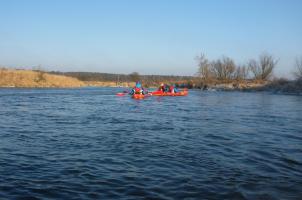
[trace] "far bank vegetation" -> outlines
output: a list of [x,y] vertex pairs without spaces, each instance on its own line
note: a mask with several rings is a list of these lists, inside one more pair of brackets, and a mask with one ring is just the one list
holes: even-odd
[[208,60],[203,52],[201,55],[196,58],[198,63],[198,76],[200,79],[200,86],[205,88],[209,85],[226,84],[233,84],[239,86],[240,84],[245,85],[248,83],[253,86],[265,84],[272,75],[273,70],[278,62],[272,55],[265,53],[261,54],[258,59],[250,59],[246,64],[238,65],[235,62],[232,58],[226,56],[213,60]]
[[109,73],[89,72],[62,72],[52,71],[51,74],[62,75],[76,78],[79,80],[92,85],[94,84],[97,86],[98,83],[112,83],[112,86],[132,87],[136,81],[141,81],[145,87],[158,87],[159,83],[176,84],[182,87],[188,87],[192,88],[197,80],[199,78],[191,76],[159,75],[142,75],[137,72],[135,72],[128,74],[113,74]]
[[61,88],[68,87],[83,87],[87,86],[104,87],[114,87],[118,86],[123,87],[133,87],[136,81],[142,81],[145,88],[146,87],[156,87],[162,82],[171,84],[174,83],[178,84],[178,86],[188,87],[193,87],[193,79],[196,79],[196,77],[184,76],[173,76],[151,75],[140,75],[137,71],[130,74],[111,74],[107,73],[85,72],[48,72],[43,70],[42,67],[35,67],[31,70],[17,69],[12,69],[8,68],[0,67],[0,87],[18,87],[33,88],[40,87],[38,88],[55,87]]
[[144,87],[157,87],[161,83],[174,84],[178,87],[209,89],[234,90],[234,89],[245,90],[271,90],[279,92],[302,93],[302,56],[298,57],[295,62],[295,70],[293,73],[295,80],[288,80],[284,78],[274,78],[273,73],[275,68],[278,63],[278,59],[267,53],[261,54],[258,58],[249,60],[245,63],[241,64],[237,64],[231,57],[223,56],[217,59],[209,60],[203,53],[196,57],[198,65],[198,71],[197,76],[149,75],[142,75],[137,72],[126,74],[116,74],[92,72],[59,72],[55,71],[47,72],[40,67],[33,68],[32,70],[12,69],[0,67],[0,87],[78,87],[89,86],[114,87],[118,86],[123,87],[132,87],[136,81],[141,81]]
[[245,64],[240,65],[236,64],[234,60],[226,56],[220,58],[215,60],[208,60],[206,56],[202,53],[196,58],[198,63],[198,71],[197,75],[199,78],[199,87],[206,89],[209,87],[219,88],[221,86],[222,89],[246,89],[261,90],[266,91],[266,90],[279,92],[298,93],[302,93],[302,57],[296,58],[295,70],[294,74],[296,78],[296,80],[291,81],[284,78],[275,78],[273,75],[274,70],[278,63],[278,59],[274,58],[271,54],[267,53],[263,53],[256,59],[252,59],[248,60]]
[[241,65],[236,65],[235,61],[229,57],[225,56],[221,58],[211,61],[206,58],[205,54],[202,54],[196,58],[199,66],[198,71],[198,76],[205,82],[214,80],[218,80],[222,82],[225,82],[237,80],[244,80],[249,79],[265,81],[271,76],[274,69],[278,61],[274,57],[270,55],[265,53],[259,56],[259,59],[252,59],[247,62],[247,64]]

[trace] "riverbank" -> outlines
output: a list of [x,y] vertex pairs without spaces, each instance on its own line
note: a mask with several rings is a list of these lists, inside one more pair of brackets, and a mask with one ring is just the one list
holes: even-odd
[[75,78],[57,75],[48,74],[48,73],[42,71],[22,70],[4,69],[0,69],[0,87],[13,87],[20,88],[18,87],[31,88],[57,88],[64,87],[68,88],[73,87],[82,87],[86,84],[82,82]]
[[245,81],[237,82],[239,81],[234,81],[232,82],[225,83],[219,82],[217,82],[205,84],[201,84],[201,86],[199,86],[200,89],[207,90],[227,91],[238,90],[242,90],[257,89],[262,87],[269,83],[267,82],[263,82],[249,81]]
[[[111,80],[103,81],[80,80],[77,78],[69,75],[57,74],[36,70],[20,70],[0,68],[0,87],[30,88],[67,88],[90,87],[133,87],[135,83],[132,81],[122,81],[116,82]],[[197,88],[205,90],[226,91],[266,91],[276,93],[285,93],[302,95],[302,80],[291,81],[283,79],[277,79],[270,81],[244,80],[239,81],[235,80],[226,82],[218,81],[207,82],[207,83],[200,82],[198,78],[194,77],[190,80],[182,80],[178,81],[172,80],[174,78],[168,77],[171,79],[164,80],[163,78],[156,81],[150,82],[143,80],[142,81],[145,87],[157,87],[162,82],[169,84],[175,83],[177,87],[184,88]]]
[[111,81],[82,81],[76,78],[68,76],[52,74],[43,71],[35,70],[37,71],[29,70],[22,70],[8,69],[2,68],[0,71],[0,87],[19,88],[68,88],[87,87],[91,86],[92,87],[132,87],[134,84],[134,82],[126,82],[118,83]]
[[284,79],[280,78],[282,79],[277,79],[270,81],[246,81],[236,82],[236,81],[228,83],[216,83],[204,84],[203,83],[201,87],[198,87],[203,90],[225,91],[243,91],[252,92],[263,91],[275,93],[289,94],[302,95],[302,79],[294,80],[288,80]]
[[302,95],[302,79],[293,80],[279,79],[277,80],[276,80],[269,82],[261,87],[253,89],[255,90],[253,91],[267,91],[275,93],[288,94]]

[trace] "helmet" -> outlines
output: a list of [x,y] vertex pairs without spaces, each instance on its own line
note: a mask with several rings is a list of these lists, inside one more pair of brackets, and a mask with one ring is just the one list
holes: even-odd
[[164,86],[164,84],[162,82],[160,86]]

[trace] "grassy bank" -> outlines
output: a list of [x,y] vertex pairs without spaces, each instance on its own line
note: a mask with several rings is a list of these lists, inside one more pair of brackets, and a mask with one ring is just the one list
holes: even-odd
[[18,70],[6,69],[2,68],[1,70],[0,68],[0,87],[25,87],[38,88],[59,87],[80,87],[85,86],[84,82],[78,80],[78,79],[65,76],[55,75],[50,74],[40,71],[22,70]]
[[[90,86],[93,87],[132,87],[135,85],[135,81],[131,79],[129,75],[115,74],[98,73],[82,72],[71,72],[67,73],[55,72],[48,72],[36,70],[18,70],[14,69],[0,68],[0,87],[35,88],[59,88],[82,87]],[[152,76],[142,76],[138,79],[143,82],[143,87],[158,87],[159,84],[163,82],[169,84],[177,83],[192,87],[193,85],[192,81],[189,80],[194,78],[192,77],[185,77],[183,78],[179,76],[162,76],[158,75]]]
[[133,87],[135,82],[119,82],[119,83],[112,81],[82,81],[77,78],[68,76],[49,73],[43,71],[33,70],[18,70],[12,69],[0,68],[0,87],[5,87],[28,88],[64,88],[85,87],[89,86],[96,87]]

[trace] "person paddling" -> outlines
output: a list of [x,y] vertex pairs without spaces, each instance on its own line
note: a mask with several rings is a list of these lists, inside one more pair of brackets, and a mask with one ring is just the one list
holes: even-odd
[[145,94],[145,90],[142,86],[140,82],[138,82],[140,81],[136,82],[136,84],[134,88],[132,89],[130,93],[131,95],[136,94]]
[[162,82],[160,86],[158,89],[158,91],[165,92],[165,86]]
[[178,90],[175,85],[176,84],[171,85],[169,88],[169,92],[172,93],[177,93],[178,91]]

